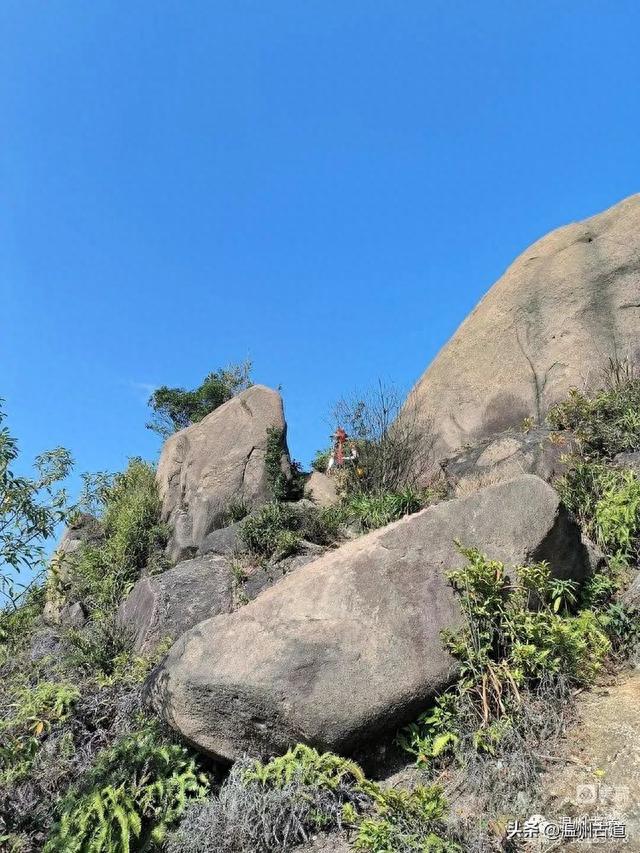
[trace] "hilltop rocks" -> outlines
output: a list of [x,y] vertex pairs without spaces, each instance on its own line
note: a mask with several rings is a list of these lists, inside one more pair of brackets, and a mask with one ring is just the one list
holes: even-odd
[[133,634],[133,645],[135,652],[150,653],[167,638],[175,639],[201,621],[218,614],[228,612],[232,609],[232,571],[226,560],[219,556],[210,555],[181,562],[175,567],[160,574],[143,578],[136,583],[129,595],[121,604],[118,613],[118,623]]
[[196,555],[210,532],[224,525],[228,506],[232,501],[243,500],[251,509],[269,498],[269,480],[265,465],[269,429],[273,428],[282,434],[281,470],[288,477],[292,474],[286,444],[286,428],[282,399],[278,392],[260,385],[254,385],[215,410],[201,421],[176,433],[164,443],[158,467],[157,477],[162,503],[162,517],[173,533],[167,550],[173,560]]
[[480,442],[445,460],[443,468],[447,484],[457,496],[462,496],[483,487],[527,473],[535,474],[548,482],[561,475],[567,469],[563,458],[577,449],[575,439],[569,432],[560,432],[540,427],[524,432],[508,431]]
[[551,487],[535,476],[528,475],[478,491],[468,497],[438,504],[327,553],[284,579],[237,612],[204,621],[181,637],[151,676],[146,689],[148,701],[187,739],[213,755],[233,760],[246,751],[254,755],[277,754],[299,740],[321,748],[348,752],[380,731],[409,721],[452,677],[456,664],[443,648],[439,631],[460,624],[459,606],[446,577],[447,571],[466,563],[454,545],[455,538],[513,566],[528,560],[548,560],[557,577],[582,578],[590,568],[590,555],[574,522]]
[[433,452],[435,462],[463,446],[522,423],[528,417],[540,423],[551,405],[566,396],[571,386],[589,389],[602,384],[602,371],[611,356],[639,361],[638,325],[640,317],[640,195],[635,195],[590,219],[558,229],[531,246],[513,264],[473,310],[420,379],[410,397],[425,431],[432,433],[435,441]]

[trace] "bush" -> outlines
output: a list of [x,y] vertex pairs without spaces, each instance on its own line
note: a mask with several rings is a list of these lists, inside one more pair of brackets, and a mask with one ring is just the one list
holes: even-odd
[[17,475],[11,468],[19,456],[17,441],[3,424],[5,418],[0,397],[0,596],[11,603],[15,609],[22,600],[26,589],[16,582],[16,575],[25,570],[30,573],[38,573],[42,568],[45,558],[43,541],[52,536],[58,524],[67,519],[68,509],[65,491],[59,487],[70,471],[73,464],[70,454],[63,447],[44,453],[37,457],[34,464],[35,476],[31,478]]
[[593,395],[588,395],[575,389],[571,391],[567,399],[553,408],[548,415],[548,420],[554,428],[572,430],[580,441],[587,457],[610,459],[618,453],[640,451],[640,380],[627,373],[616,372],[613,363],[608,373],[613,379],[605,389]]
[[280,559],[297,551],[301,544],[302,539],[324,545],[330,544],[337,537],[337,523],[331,513],[321,511],[313,507],[297,507],[290,504],[273,501],[264,505],[255,513],[246,518],[240,529],[240,538],[251,554],[265,558],[276,557]]
[[460,665],[459,677],[455,685],[439,697],[434,706],[399,734],[398,742],[426,766],[448,752],[458,750],[463,734],[471,729],[474,750],[492,753],[503,738],[518,729],[527,714],[527,704],[541,687],[545,693],[553,692],[553,684],[584,685],[592,682],[611,647],[604,625],[595,612],[588,610],[573,612],[577,602],[575,586],[570,581],[553,578],[546,563],[517,567],[510,576],[501,562],[489,560],[475,549],[461,549],[469,562],[464,568],[450,573],[451,582],[459,597],[465,623],[457,633],[443,632],[444,645]]
[[105,540],[99,545],[84,545],[69,563],[69,578],[60,582],[53,578],[53,584],[60,583],[62,587],[50,591],[68,602],[82,601],[86,608],[98,618],[111,614],[144,570],[154,573],[168,567],[164,552],[168,534],[166,527],[160,523],[160,501],[155,480],[155,468],[138,458],[133,458],[123,473],[116,475],[111,486],[106,489],[104,495],[105,508],[103,518]]
[[315,455],[311,463],[313,470],[321,473],[325,473],[328,465],[331,454],[331,449],[327,449],[323,450],[318,450]]
[[563,477],[559,479],[556,486],[565,505],[574,512],[585,532],[596,541],[606,554],[624,562],[637,559],[638,553],[636,541],[640,532],[640,480],[633,471],[607,467],[601,463],[577,459]]
[[203,798],[207,790],[207,780],[197,769],[195,762],[184,747],[162,741],[151,728],[122,739],[99,755],[94,765],[81,782],[67,793],[59,807],[60,819],[44,849],[45,853],[122,853],[131,849],[144,850],[162,842],[169,827],[176,823],[190,801]]
[[58,683],[42,681],[34,686],[28,683],[18,686],[13,695],[12,713],[0,721],[0,787],[14,785],[27,775],[43,739],[50,733],[52,726],[60,724],[67,719],[80,694],[76,686],[64,682]]
[[402,395],[392,386],[379,382],[377,387],[371,391],[360,394],[351,399],[342,399],[334,407],[333,420],[344,427],[352,440],[356,443],[358,454],[357,466],[350,466],[346,469],[350,475],[347,485],[348,494],[362,492],[373,495],[401,491],[408,486],[415,487],[423,481],[432,461],[431,452],[433,437],[414,398],[410,397],[403,403]]
[[344,521],[348,523],[359,523],[364,531],[368,531],[384,526],[409,514],[415,513],[428,504],[429,500],[428,492],[419,491],[407,486],[403,491],[395,492],[386,492],[374,494],[357,493],[347,497],[341,508],[341,513]]

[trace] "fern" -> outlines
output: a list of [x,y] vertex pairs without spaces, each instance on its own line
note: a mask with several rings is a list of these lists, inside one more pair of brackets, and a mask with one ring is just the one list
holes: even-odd
[[45,853],[124,853],[149,850],[161,843],[169,827],[176,823],[190,801],[203,798],[208,788],[206,776],[198,772],[195,762],[184,747],[158,741],[154,732],[148,731],[124,738],[100,756],[85,782],[63,800],[59,823],[44,849]]

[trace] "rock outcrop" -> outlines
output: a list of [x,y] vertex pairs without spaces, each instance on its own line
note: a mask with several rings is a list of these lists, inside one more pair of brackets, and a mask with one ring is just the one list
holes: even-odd
[[180,638],[150,677],[146,689],[147,701],[189,740],[214,756],[233,760],[246,751],[254,755],[277,754],[299,740],[327,750],[348,751],[386,729],[409,721],[452,677],[456,666],[442,645],[440,630],[458,626],[461,618],[458,602],[447,580],[447,571],[466,563],[453,542],[459,540],[513,566],[528,560],[548,560],[556,576],[579,579],[589,570],[591,557],[574,520],[561,504],[555,491],[538,477],[527,475],[476,492],[468,497],[441,503],[331,551],[290,575],[237,612],[204,621]]
[[100,521],[88,513],[79,513],[77,517],[64,531],[54,553],[49,566],[46,599],[43,612],[44,624],[53,625],[65,624],[69,627],[81,627],[85,620],[85,615],[81,604],[70,605],[66,602],[65,593],[74,563],[76,553],[85,545],[99,545],[104,537],[104,530]]
[[472,443],[511,427],[519,427],[526,417],[540,423],[551,405],[564,397],[572,386],[589,389],[602,384],[602,371],[609,357],[626,358],[637,364],[640,357],[640,344],[637,333],[640,316],[640,195],[634,195],[595,217],[558,229],[532,245],[513,264],[473,310],[420,379],[409,399],[411,408],[415,407],[425,431],[434,434],[433,456],[436,462],[468,443]]
[[219,556],[209,555],[184,561],[163,573],[143,578],[137,582],[128,596],[121,604],[118,613],[118,623],[132,634],[134,651],[141,653],[152,653],[161,643],[168,639],[174,640],[201,621],[221,613],[226,613],[232,610],[232,571],[226,560]]
[[447,484],[456,496],[462,496],[483,487],[527,473],[537,475],[549,483],[566,471],[566,458],[576,450],[576,441],[570,433],[554,431],[542,426],[525,432],[511,430],[482,441],[464,450],[444,461],[443,468]]
[[168,552],[173,561],[196,556],[209,533],[225,524],[228,506],[232,501],[243,500],[251,509],[269,498],[270,483],[265,463],[268,441],[268,429],[273,428],[282,434],[281,468],[286,477],[292,475],[286,443],[286,427],[282,399],[278,392],[260,385],[254,385],[215,410],[201,421],[178,432],[165,442],[159,462],[157,476],[162,503],[162,515],[172,531]]

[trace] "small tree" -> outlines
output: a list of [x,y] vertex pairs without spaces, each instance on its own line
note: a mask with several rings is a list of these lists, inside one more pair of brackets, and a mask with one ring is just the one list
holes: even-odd
[[334,406],[333,419],[336,424],[343,426],[357,447],[358,458],[351,484],[352,490],[373,494],[400,490],[408,486],[422,485],[431,461],[431,452],[433,440],[429,426],[421,419],[413,396],[404,402],[401,394],[395,386],[378,381],[377,386],[368,392],[359,393],[350,398],[343,398]]
[[44,565],[44,540],[52,536],[57,525],[66,519],[68,512],[66,491],[58,486],[71,470],[73,462],[68,451],[60,447],[42,454],[36,458],[34,465],[36,473],[34,477],[20,477],[11,468],[19,453],[17,443],[6,426],[2,426],[5,416],[0,399],[0,598],[7,598],[15,608],[31,584],[18,584],[14,578],[18,573],[28,571],[33,572]]
[[152,420],[145,426],[166,438],[175,432],[201,420],[207,415],[237,394],[251,385],[250,375],[252,366],[250,360],[243,363],[232,365],[208,374],[200,386],[192,390],[162,386],[154,391],[148,402],[153,412]]

